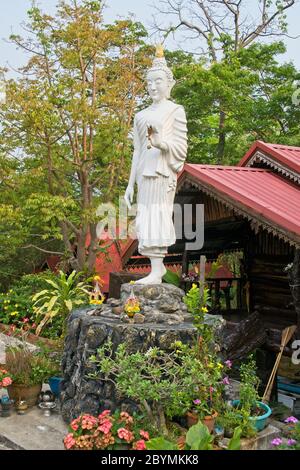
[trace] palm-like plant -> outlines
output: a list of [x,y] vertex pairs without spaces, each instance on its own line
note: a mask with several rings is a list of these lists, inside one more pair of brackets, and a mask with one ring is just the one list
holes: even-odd
[[32,299],[34,303],[34,309],[37,316],[37,321],[42,317],[36,329],[36,334],[39,335],[44,327],[56,317],[61,316],[63,325],[62,329],[64,334],[67,318],[74,307],[87,303],[88,303],[89,289],[89,285],[84,282],[80,282],[81,273],[77,273],[74,271],[68,276],[60,270],[59,275],[56,280],[48,279],[44,280],[51,286],[49,288],[41,291],[34,295]]

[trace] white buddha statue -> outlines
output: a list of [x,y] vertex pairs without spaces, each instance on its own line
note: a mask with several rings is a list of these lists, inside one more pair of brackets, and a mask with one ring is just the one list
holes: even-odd
[[151,274],[136,282],[143,284],[158,284],[162,282],[162,278],[166,271],[163,261],[169,247],[175,243],[176,239],[174,226],[172,218],[177,179],[177,175],[183,167],[187,152],[187,124],[184,108],[169,100],[171,91],[175,83],[172,72],[168,67],[164,56],[162,47],[158,46],[153,64],[146,74],[148,92],[153,102],[149,107],[136,114],[134,122],[134,151],[129,182],[125,195],[126,203],[129,209],[133,201],[135,182],[137,186],[137,203],[136,232],[139,244],[137,249],[141,255],[149,257],[151,262]]

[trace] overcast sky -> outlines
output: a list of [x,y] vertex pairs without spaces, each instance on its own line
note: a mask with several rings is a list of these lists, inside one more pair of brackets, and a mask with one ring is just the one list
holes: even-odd
[[[31,4],[31,0],[0,0],[1,9],[0,24],[0,67],[7,66],[16,68],[24,63],[24,53],[16,50],[14,45],[10,44],[6,41],[12,32],[23,34],[20,25],[26,18],[26,13]],[[151,8],[152,0],[105,0],[108,7],[105,14],[105,19],[110,22],[120,16],[126,16],[129,12],[135,14],[137,20],[142,21],[146,26],[150,24],[151,17],[153,9]],[[287,47],[287,53],[284,58],[286,60],[292,60],[300,71],[300,37],[294,40],[286,38],[285,40]],[[300,1],[298,0],[298,4],[290,9],[288,12],[289,34],[295,36],[300,34]],[[55,12],[55,6],[58,0],[38,0],[38,3],[44,11],[51,13]]]

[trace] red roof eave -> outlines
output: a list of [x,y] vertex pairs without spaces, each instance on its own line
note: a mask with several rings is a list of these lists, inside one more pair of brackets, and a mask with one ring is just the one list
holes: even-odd
[[[194,165],[186,164],[179,176],[178,181],[179,186],[184,176],[185,172],[193,178],[197,182],[198,181],[211,192],[215,193],[222,198],[229,199],[232,205],[247,212],[252,217],[263,223],[264,221],[275,227],[278,226],[279,229],[289,232],[292,238],[300,241],[300,229],[299,224],[287,219],[277,213],[274,207],[269,207],[254,199],[246,196],[238,191],[207,174],[201,173],[201,167],[206,170],[210,168],[216,169],[216,166],[204,165]],[[279,178],[282,183],[284,191],[284,186],[288,187],[291,186],[289,182],[281,179],[268,170],[252,169],[256,171],[272,174],[272,177]],[[251,168],[227,167],[223,166],[222,169],[224,170],[228,169],[242,171],[251,171]],[[300,201],[300,191],[299,193],[299,203]]]

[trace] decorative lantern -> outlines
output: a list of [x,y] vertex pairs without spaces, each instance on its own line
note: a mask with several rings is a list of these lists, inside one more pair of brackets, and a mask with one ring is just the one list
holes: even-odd
[[106,297],[102,294],[100,286],[103,286],[103,281],[100,276],[96,275],[97,276],[94,276],[93,280],[95,283],[93,291],[90,294],[90,304],[93,305],[100,305],[104,302],[105,298]]
[[126,301],[124,305],[124,310],[127,314],[130,319],[133,319],[136,313],[140,313],[141,309],[140,307],[140,303],[138,299],[135,295],[133,289],[134,280],[130,282],[131,285],[130,294]]

